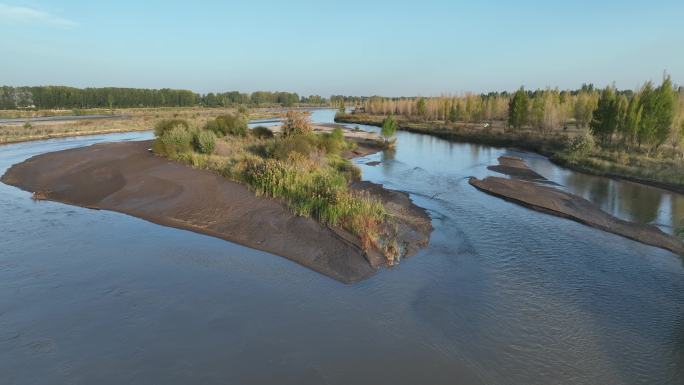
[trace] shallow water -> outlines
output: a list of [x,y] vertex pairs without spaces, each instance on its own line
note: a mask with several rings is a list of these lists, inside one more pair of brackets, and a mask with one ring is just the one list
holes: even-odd
[[[561,169],[535,154],[452,142],[400,131],[397,151],[358,159],[366,179],[409,192],[418,205],[428,208],[435,228],[429,248],[394,268],[356,285],[343,285],[284,259],[199,234],[163,227],[121,214],[84,209],[51,202],[33,202],[28,193],[0,183],[0,384],[149,384],[224,383],[339,384],[358,383],[431,384],[681,384],[684,380],[684,270],[679,256],[556,217],[538,213],[476,191],[465,177],[491,175],[485,168],[503,154],[522,156],[542,175],[590,198],[617,215],[668,226],[683,217],[679,210],[682,197],[646,187],[585,176]],[[35,154],[106,141],[148,139],[150,133],[132,133],[25,143],[0,147],[0,171]],[[314,121],[330,121],[334,111],[315,111]],[[383,162],[376,167],[362,165],[375,159]]]

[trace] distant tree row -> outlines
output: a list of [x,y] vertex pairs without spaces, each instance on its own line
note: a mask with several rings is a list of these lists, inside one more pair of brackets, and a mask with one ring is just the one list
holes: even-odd
[[280,105],[290,107],[299,103],[319,105],[323,105],[328,103],[327,99],[317,95],[312,95],[300,98],[297,93],[260,91],[249,94],[242,93],[235,91],[223,93],[210,93],[203,95],[187,90],[165,89],[109,88],[87,88],[83,89],[61,86],[18,87],[2,86],[0,90],[0,109],[23,109],[27,108],[50,109],[112,108],[161,107],[189,107],[193,106],[224,107],[238,105]]
[[198,105],[199,96],[191,91],[185,90],[163,89],[105,88],[87,88],[83,89],[61,86],[15,87],[0,87],[0,109],[30,108],[56,109],[93,108],[119,108],[142,107],[182,107]]
[[493,93],[485,95],[466,94],[461,96],[452,96],[446,95],[438,97],[423,98],[407,97],[393,98],[371,97],[366,100],[363,105],[366,112],[371,114],[386,115],[391,114],[421,120],[436,120],[456,122],[472,122],[498,120],[506,120],[509,97],[507,93]]

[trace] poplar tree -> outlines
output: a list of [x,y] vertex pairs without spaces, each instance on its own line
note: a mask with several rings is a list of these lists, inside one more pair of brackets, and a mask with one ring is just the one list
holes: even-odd
[[516,91],[509,103],[509,108],[508,125],[519,130],[528,120],[529,98],[523,87]]
[[633,145],[637,137],[641,123],[642,107],[640,101],[640,94],[636,92],[629,102],[624,119],[623,128],[623,135],[629,145]]
[[666,142],[672,133],[675,114],[676,102],[676,95],[669,75],[663,79],[662,85],[657,90],[657,101],[655,113],[656,114],[655,121],[656,125],[655,127],[653,140],[657,150],[659,146]]
[[594,112],[590,127],[593,135],[597,137],[603,142],[609,142],[618,125],[618,105],[614,87],[608,86],[603,90],[599,99],[597,108]]
[[419,98],[417,104],[417,112],[419,116],[423,119],[426,119],[427,115],[427,109],[426,102],[424,98]]

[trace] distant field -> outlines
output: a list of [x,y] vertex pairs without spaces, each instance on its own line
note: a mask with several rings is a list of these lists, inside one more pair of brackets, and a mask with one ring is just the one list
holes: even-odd
[[[223,114],[236,112],[236,108],[208,108],[192,107],[190,108],[144,108],[105,110],[101,109],[81,110],[46,110],[30,111],[0,110],[0,144],[61,137],[147,130],[151,129],[157,121],[164,119],[177,118],[185,119],[196,125],[203,125],[207,120]],[[281,108],[260,108],[249,111],[250,120],[272,118],[280,116],[285,111]]]

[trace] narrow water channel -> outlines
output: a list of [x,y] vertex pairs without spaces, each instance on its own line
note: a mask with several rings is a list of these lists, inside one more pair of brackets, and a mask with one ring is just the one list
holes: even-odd
[[[189,383],[310,384],[680,384],[684,382],[684,269],[679,256],[556,217],[538,213],[476,191],[465,178],[492,174],[485,168],[503,154],[523,156],[538,173],[596,202],[614,215],[671,229],[683,218],[684,197],[648,187],[586,176],[561,169],[535,154],[476,145],[453,143],[428,136],[399,132],[397,151],[357,159],[365,179],[410,193],[417,204],[428,209],[435,228],[429,248],[360,284],[343,285],[281,258],[199,234],[155,225],[126,215],[31,200],[28,193],[0,183],[0,384],[185,384]],[[23,143],[0,147],[0,171],[33,155],[98,142],[149,139],[150,133],[130,133]],[[314,121],[330,123],[335,111],[314,111]]]

